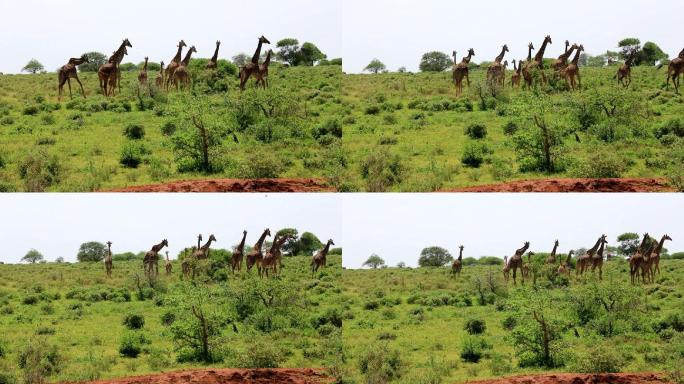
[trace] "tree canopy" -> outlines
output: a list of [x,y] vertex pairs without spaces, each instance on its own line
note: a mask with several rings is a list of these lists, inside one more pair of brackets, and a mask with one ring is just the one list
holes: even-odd
[[285,62],[292,66],[312,66],[327,57],[316,45],[310,42],[305,42],[300,46],[299,41],[294,38],[287,38],[281,40],[276,43],[276,47],[278,50],[276,53],[276,58],[281,61]]
[[77,254],[77,260],[80,262],[98,262],[103,260],[105,256],[106,252],[106,248],[104,244],[94,241],[82,243]]
[[386,70],[386,67],[384,63],[377,59],[373,59],[364,69],[364,71],[366,71],[377,74],[378,73]]
[[624,233],[618,236],[617,240],[619,244],[617,248],[619,253],[622,255],[627,256],[633,255],[640,243],[640,235],[636,233]]
[[372,254],[363,264],[363,266],[367,266],[371,268],[376,269],[381,266],[385,265],[385,261],[380,256],[376,254]]
[[421,59],[420,63],[419,68],[422,72],[440,72],[444,71],[452,65],[452,61],[450,57],[446,54],[442,52],[436,51],[432,51],[424,54]]
[[44,258],[43,256],[40,252],[35,249],[32,249],[27,252],[25,256],[22,257],[21,261],[22,261],[35,264],[36,263],[41,261],[45,259]]
[[83,72],[97,72],[100,66],[107,62],[108,58],[105,54],[98,52],[89,52],[84,54],[89,58],[89,62],[80,65],[79,70]]
[[44,66],[37,60],[35,59],[31,59],[22,69],[23,72],[29,72],[27,73],[35,74],[44,70]]
[[421,267],[440,267],[445,265],[454,259],[453,258],[449,251],[441,247],[437,246],[433,246],[424,248],[421,252],[418,262]]

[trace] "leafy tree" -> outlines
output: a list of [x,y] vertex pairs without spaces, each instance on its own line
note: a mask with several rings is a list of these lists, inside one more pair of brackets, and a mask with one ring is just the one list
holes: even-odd
[[35,74],[44,70],[44,66],[37,60],[36,59],[32,59],[22,68],[22,72],[28,72],[32,74]]
[[292,255],[296,255],[298,248],[299,237],[298,230],[294,228],[284,228],[279,230],[276,234],[276,236],[287,236],[290,238],[283,243],[282,250],[284,252]]
[[323,53],[320,50],[317,46],[309,42],[305,42],[300,49],[301,63],[307,66],[313,66],[317,62],[326,58],[327,56]]
[[126,62],[128,63],[122,63],[119,67],[120,71],[125,72],[131,72],[136,71],[139,69],[138,65],[135,64],[131,62]]
[[618,236],[617,240],[619,244],[617,248],[620,254],[626,256],[633,255],[636,251],[640,243],[640,235],[636,233],[624,233]]
[[44,260],[44,258],[42,254],[38,251],[34,249],[30,249],[25,256],[23,256],[21,260],[30,263],[34,264],[40,261]]
[[604,55],[590,56],[592,55],[586,55],[585,58],[586,66],[593,67],[601,67],[605,66],[606,62],[606,56]]
[[618,47],[621,48],[620,57],[625,61],[631,54],[639,52],[641,49],[641,41],[637,38],[625,38],[618,43]]
[[80,262],[98,262],[103,260],[105,256],[106,252],[106,248],[104,244],[94,241],[82,243],[77,254],[77,260]]
[[299,41],[294,38],[287,38],[281,40],[276,43],[276,46],[278,49],[276,56],[279,60],[287,63],[292,66],[298,65],[301,58],[299,50]]
[[251,60],[251,58],[245,53],[240,53],[234,56],[233,56],[231,60],[232,60],[233,64],[237,66],[237,67],[241,67]]
[[381,61],[377,59],[373,59],[364,69],[364,71],[368,71],[376,74],[385,70],[386,70],[386,66]]
[[607,50],[604,56],[605,56],[606,59],[608,63],[615,63],[621,58],[620,53],[608,50]]
[[657,62],[661,62],[668,59],[668,55],[655,43],[649,41],[644,44],[639,54],[635,63],[638,65],[647,65],[654,66]]
[[442,52],[435,51],[431,51],[423,55],[420,62],[419,69],[423,72],[440,72],[444,71],[452,65],[452,61],[450,57],[446,54]]
[[407,68],[404,66],[400,67],[399,67],[397,71],[399,73],[405,73],[407,72]]
[[397,263],[397,268],[404,269],[402,268],[406,268],[406,263],[402,261],[402,262]]
[[377,268],[385,265],[385,261],[378,255],[374,253],[363,263],[363,266],[367,266],[373,268],[373,269],[377,269]]
[[432,246],[430,247],[424,248],[421,252],[418,262],[421,267],[440,267],[445,265],[454,259],[453,258],[449,251],[443,248],[436,246]]
[[64,261],[65,261],[63,257],[59,257],[55,259],[55,262],[58,263],[64,263]]
[[83,72],[97,72],[100,66],[106,63],[109,57],[99,52],[89,52],[85,54],[89,58],[89,62],[83,64],[79,66],[79,70]]
[[312,255],[316,251],[322,248],[323,244],[313,233],[309,232],[304,232],[301,236],[298,241],[297,250],[296,254],[301,255]]

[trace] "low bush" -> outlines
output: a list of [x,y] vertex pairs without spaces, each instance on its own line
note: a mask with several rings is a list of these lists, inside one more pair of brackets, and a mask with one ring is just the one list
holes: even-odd
[[486,329],[486,325],[484,320],[480,319],[468,319],[465,324],[464,326],[464,330],[465,330],[471,335],[475,335],[484,333]]
[[490,154],[490,150],[486,144],[477,142],[468,142],[465,146],[461,159],[461,162],[465,165],[472,168],[479,168],[485,160],[486,156]]
[[485,345],[483,340],[479,338],[470,336],[464,338],[462,343],[460,355],[461,359],[466,362],[477,363],[482,359],[484,353],[483,350]]
[[147,152],[145,146],[140,143],[132,142],[128,142],[123,145],[121,152],[119,160],[120,164],[128,168],[137,168],[143,161],[143,157]]
[[401,378],[404,370],[404,363],[401,358],[400,351],[394,348],[390,349],[388,344],[384,343],[373,343],[360,355],[358,364],[360,372],[366,377],[366,383],[387,383],[395,380]]
[[475,123],[469,125],[465,128],[464,133],[468,136],[473,139],[484,139],[487,135],[487,130],[485,125],[483,124],[479,124]]
[[127,314],[124,318],[122,322],[122,324],[126,326],[129,329],[134,330],[143,328],[145,323],[144,318],[142,315],[136,314]]
[[124,136],[132,140],[139,140],[145,137],[145,131],[143,126],[139,124],[136,124],[130,123],[125,126],[124,131]]

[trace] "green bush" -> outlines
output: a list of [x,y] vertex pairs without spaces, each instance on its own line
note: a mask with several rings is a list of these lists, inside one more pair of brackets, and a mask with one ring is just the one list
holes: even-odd
[[44,148],[38,148],[30,152],[19,162],[18,167],[19,176],[25,181],[26,192],[41,192],[53,185],[59,183],[62,169],[59,159],[56,155],[50,155]]
[[584,354],[580,354],[573,363],[573,370],[582,373],[617,373],[621,371],[626,362],[624,357],[614,345],[601,344],[593,347]]
[[143,160],[143,156],[148,152],[145,147],[142,143],[132,142],[128,142],[123,145],[121,152],[119,160],[120,164],[128,168],[137,168],[141,164]]
[[461,162],[465,165],[472,168],[479,168],[485,160],[485,157],[491,152],[486,144],[477,142],[468,142],[465,146],[461,159]]
[[265,340],[258,340],[250,344],[250,345],[238,358],[236,362],[238,367],[243,368],[259,369],[264,368],[278,368],[285,358],[283,350],[274,342]]
[[572,176],[582,178],[620,178],[627,169],[627,162],[624,158],[620,156],[618,152],[609,148],[605,149],[595,147],[588,150],[588,157],[580,160],[569,167],[568,171]]
[[137,358],[142,351],[143,344],[150,344],[149,340],[143,335],[139,333],[135,332],[126,332],[121,338],[119,346],[119,352],[121,356],[132,358]]
[[462,343],[460,355],[461,359],[466,362],[474,363],[478,363],[483,356],[483,346],[484,341],[479,338],[470,336],[464,338]]
[[366,157],[361,165],[361,175],[366,181],[368,192],[383,192],[392,186],[401,182],[404,170],[402,163],[398,155],[393,155],[386,151],[387,150],[375,150]]
[[480,319],[468,319],[465,324],[464,326],[464,330],[465,330],[471,335],[481,334],[485,332],[486,328],[486,325],[484,320]]
[[23,115],[32,116],[37,115],[39,111],[39,108],[35,105],[28,105],[24,107],[23,112],[22,110]]
[[466,135],[473,139],[482,139],[486,137],[487,135],[487,130],[485,125],[483,124],[479,124],[475,123],[467,126],[464,131]]
[[509,122],[505,124],[503,130],[504,134],[509,136],[514,134],[517,132],[518,128],[517,124],[515,122],[509,121]]
[[370,115],[375,115],[379,114],[381,109],[380,108],[378,105],[370,105],[365,108],[365,114]]
[[390,349],[388,343],[373,343],[360,355],[358,364],[360,372],[367,377],[366,383],[388,383],[401,378],[405,365],[401,358],[399,349]]
[[6,126],[14,124],[15,120],[10,116],[5,116],[1,119],[0,120],[0,125],[2,125]]
[[684,137],[684,123],[681,119],[677,118],[673,118],[659,127],[657,127],[654,133],[657,138],[660,139],[664,136],[672,134],[678,137]]
[[129,329],[134,330],[143,328],[145,323],[144,318],[142,315],[136,314],[127,314],[124,318],[122,322],[122,324],[126,326]]
[[135,140],[139,140],[145,137],[145,131],[143,126],[139,124],[136,124],[130,123],[125,126],[124,131],[124,137],[125,135],[128,139]]
[[258,153],[253,153],[248,155],[246,160],[243,162],[240,173],[240,177],[245,178],[278,178],[281,173],[285,171],[286,167],[281,160],[276,157],[276,155],[270,152],[262,152]]
[[33,295],[31,295],[24,297],[22,300],[22,304],[27,305],[35,305],[37,302],[38,304],[39,299],[37,296]]
[[315,127],[312,133],[314,138],[317,139],[325,135],[330,135],[338,138],[342,138],[342,126],[338,119],[334,118],[331,118],[324,123]]
[[18,366],[23,372],[25,382],[29,384],[39,383],[43,383],[45,379],[60,372],[63,366],[63,358],[56,345],[47,344],[44,339],[40,338],[31,341],[19,352],[18,359]]
[[168,121],[163,124],[162,125],[160,129],[162,134],[165,136],[172,136],[175,132],[177,128],[175,124],[170,121]]

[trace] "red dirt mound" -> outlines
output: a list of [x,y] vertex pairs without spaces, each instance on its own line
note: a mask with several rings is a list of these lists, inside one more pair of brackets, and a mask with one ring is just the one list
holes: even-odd
[[217,179],[195,180],[180,181],[162,184],[136,186],[105,191],[102,192],[330,192],[335,190],[322,179],[304,178],[302,179]]
[[208,369],[206,370],[195,370],[174,372],[162,374],[96,381],[91,383],[100,384],[246,384],[271,384],[275,383],[290,384],[328,384],[334,381],[326,376],[320,370],[308,369],[258,369],[254,370],[244,369]]
[[474,384],[600,384],[656,384],[671,383],[663,375],[656,373],[639,373],[599,374],[578,374],[564,373],[562,374],[534,375],[523,376],[468,382]]
[[516,181],[502,184],[484,185],[446,191],[449,192],[672,192],[673,188],[669,187],[664,179],[654,178],[614,178],[612,179],[547,179]]

